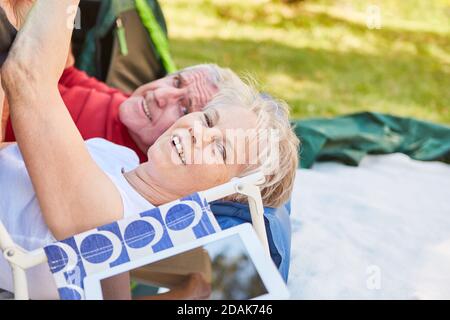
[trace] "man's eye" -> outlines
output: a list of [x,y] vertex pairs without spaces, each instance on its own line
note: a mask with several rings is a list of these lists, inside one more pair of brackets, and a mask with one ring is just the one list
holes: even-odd
[[176,88],[181,88],[181,80],[179,76],[175,76],[174,79],[173,86]]
[[184,107],[181,107],[181,111],[182,115],[186,115],[190,112],[188,112],[188,108]]

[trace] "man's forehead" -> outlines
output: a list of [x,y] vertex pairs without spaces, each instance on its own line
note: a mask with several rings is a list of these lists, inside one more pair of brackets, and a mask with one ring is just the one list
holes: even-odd
[[189,93],[190,104],[193,111],[203,108],[215,94],[217,91],[217,86],[212,82],[210,74],[208,68],[196,68],[182,71],[179,73],[182,83],[183,87],[188,87]]
[[179,71],[177,74],[184,80],[190,82],[196,82],[200,81],[204,82],[208,82],[209,85],[213,85],[210,72],[206,67],[199,67],[197,68],[187,69]]

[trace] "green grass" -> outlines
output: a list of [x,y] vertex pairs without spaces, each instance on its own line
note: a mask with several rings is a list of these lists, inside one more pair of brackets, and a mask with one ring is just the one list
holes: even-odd
[[[295,118],[338,115],[366,110],[382,112],[450,124],[450,0],[359,0],[307,0],[295,5],[288,5],[266,0],[160,0],[168,22],[172,52],[179,67],[206,62],[214,62],[231,68],[240,74],[251,73],[262,85],[262,89],[287,101],[290,105]],[[380,29],[369,29],[366,25],[366,9],[369,4],[377,4],[381,10],[382,24]]]

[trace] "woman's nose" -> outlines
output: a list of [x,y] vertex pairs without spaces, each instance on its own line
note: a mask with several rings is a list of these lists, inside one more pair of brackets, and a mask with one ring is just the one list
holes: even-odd
[[200,147],[202,148],[207,146],[213,142],[217,139],[221,137],[221,131],[216,128],[208,128],[202,127],[202,129],[200,130],[196,130],[192,128],[188,128],[191,135],[193,145],[196,147]]

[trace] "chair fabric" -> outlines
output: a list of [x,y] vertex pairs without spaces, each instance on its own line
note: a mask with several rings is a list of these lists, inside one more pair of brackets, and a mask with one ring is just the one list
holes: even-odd
[[55,280],[60,298],[64,300],[81,300],[85,298],[84,279],[109,269],[124,265],[130,262],[136,262],[152,253],[156,253],[220,231],[221,230],[205,199],[198,193],[192,195],[139,214],[74,236],[65,240],[48,245],[44,249],[48,259],[48,264]]

